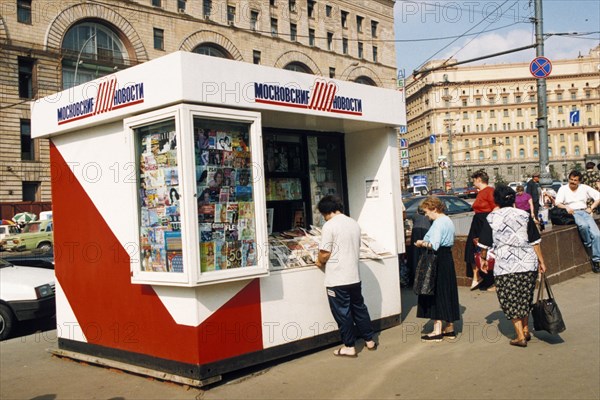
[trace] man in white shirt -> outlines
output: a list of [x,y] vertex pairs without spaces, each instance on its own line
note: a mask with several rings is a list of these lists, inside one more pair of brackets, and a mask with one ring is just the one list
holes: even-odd
[[374,332],[368,310],[361,292],[361,282],[359,272],[359,264],[361,233],[358,223],[349,217],[343,214],[343,205],[339,197],[329,195],[322,198],[318,204],[317,208],[326,221],[322,229],[322,234],[316,266],[325,270],[325,283],[331,312],[338,325],[344,346],[334,351],[334,356],[357,357],[355,346],[355,325],[361,337],[365,340],[365,347],[369,350],[375,350],[377,346],[373,339]]
[[[557,194],[555,202],[555,207],[566,209],[568,213],[574,216],[575,222],[583,239],[585,246],[592,248],[592,270],[596,273],[600,273],[600,230],[592,215],[593,211],[600,203],[600,192],[584,184],[581,184],[582,174],[578,171],[572,171],[569,175],[569,184],[561,187]],[[592,199],[593,203],[588,208],[587,203],[588,199]]]

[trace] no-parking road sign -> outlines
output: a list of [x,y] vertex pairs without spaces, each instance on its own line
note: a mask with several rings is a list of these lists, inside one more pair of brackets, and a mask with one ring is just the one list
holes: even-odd
[[552,70],[552,65],[549,59],[545,57],[536,57],[530,64],[530,71],[533,76],[537,78],[545,78],[549,76]]

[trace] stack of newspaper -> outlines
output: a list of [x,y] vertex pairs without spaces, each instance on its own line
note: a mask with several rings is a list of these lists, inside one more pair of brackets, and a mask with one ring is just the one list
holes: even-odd
[[[269,260],[271,269],[273,270],[302,267],[315,264],[317,258],[321,232],[320,228],[311,225],[310,231],[300,228],[293,230],[271,235],[269,238]],[[364,233],[361,237],[360,259],[379,259],[392,254],[377,242]]]

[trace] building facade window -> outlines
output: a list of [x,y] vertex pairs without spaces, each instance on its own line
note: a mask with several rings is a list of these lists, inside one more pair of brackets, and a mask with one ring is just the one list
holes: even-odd
[[22,197],[23,201],[40,201],[40,195],[39,190],[40,186],[40,182],[22,181]]
[[357,15],[356,17],[357,31],[358,33],[362,33],[363,31],[363,25],[364,17],[360,16]]
[[377,63],[378,61],[378,50],[377,46],[373,46],[372,48],[373,52],[373,62]]
[[561,105],[559,106],[558,107],[558,114],[562,114],[564,113],[563,106]]
[[309,29],[309,46],[315,46],[315,30],[313,29]]
[[255,31],[259,28],[258,27],[259,11],[252,10],[251,12],[250,19],[250,28],[253,30],[251,31]]
[[511,150],[509,149],[508,148],[505,152],[505,156],[506,160],[510,160],[512,156]]
[[212,12],[212,0],[203,0],[203,12],[204,18],[209,18]]
[[310,74],[313,74],[313,71],[306,65],[300,62],[292,62],[288,64],[282,68],[286,70],[292,71]]
[[374,38],[378,37],[378,22],[376,21],[371,21],[371,36]]
[[270,29],[271,27],[271,34],[273,37],[277,37],[278,35],[278,20],[275,18],[271,18]]
[[466,161],[470,161],[471,160],[471,156],[470,152],[467,151],[465,154],[465,159]]
[[29,99],[34,97],[35,79],[34,73],[35,69],[35,60],[27,58],[18,58],[18,77],[19,97]]
[[476,117],[477,119],[481,119],[482,117],[482,112],[481,110],[477,110],[476,113]]
[[480,106],[481,104],[481,98],[476,98],[475,100],[476,106]]
[[465,120],[469,119],[468,118],[468,112],[464,111],[462,115],[462,118]]
[[503,109],[503,115],[504,117],[508,117],[509,115],[509,110],[507,109]]
[[579,141],[579,137],[578,132],[576,132],[573,134],[573,138],[574,142],[578,142]]
[[520,150],[519,148],[519,158],[525,158],[525,151],[522,147]]
[[177,0],[177,7],[179,12],[185,12],[186,8],[186,0]]
[[348,40],[347,38],[343,38],[342,41],[342,53],[344,54],[348,54]]
[[297,11],[296,6],[296,0],[288,0],[289,11],[293,13],[295,13]]
[[164,30],[162,29],[157,28],[153,28],[153,39],[154,49],[160,50],[164,50]]
[[363,44],[362,42],[358,42],[357,44],[358,58],[363,58]]
[[479,151],[478,155],[478,159],[481,161],[485,160],[484,159],[484,151]]
[[261,52],[257,50],[253,50],[253,63],[256,64],[260,64],[261,62]]
[[294,23],[290,23],[290,40],[292,41],[296,41],[297,39],[297,25]]
[[329,77],[331,78],[335,78],[336,74],[336,69],[333,67],[329,67]]
[[561,133],[559,136],[560,143],[561,142],[565,142],[565,135]]
[[498,160],[498,152],[495,150],[493,150],[492,153],[492,160]]
[[227,20],[229,25],[234,25],[235,22],[236,10],[235,6],[232,6],[228,5],[227,8]]
[[193,49],[194,54],[195,53],[201,54],[213,57],[221,58],[232,59],[232,56],[228,53],[226,49],[216,44],[212,43],[204,43]]
[[331,32],[327,32],[327,50],[332,51],[333,49],[333,33]]
[[326,15],[326,17],[330,17],[332,16],[332,12],[333,8],[331,5],[326,5],[325,9]]
[[31,123],[29,119],[21,119],[20,122],[21,151],[21,160],[27,161],[36,160],[35,140],[31,138]]
[[346,11],[341,11],[341,24],[342,28],[347,28],[347,22],[348,14],[350,14]]
[[[67,89],[76,85],[81,84],[100,77],[114,73],[118,69],[124,69],[130,64],[126,47],[119,37],[119,34],[108,27],[99,23],[86,21],[75,25],[66,32],[62,44],[62,71],[63,89]],[[164,39],[162,45],[164,50]]]
[[493,118],[495,117],[495,110],[490,110],[490,117]]
[[152,0],[151,2],[152,6],[157,7],[162,7],[162,0]]
[[307,10],[308,18],[313,19],[315,18],[315,11],[314,13],[315,7],[315,1],[313,0],[308,0],[307,3]]
[[17,21],[20,23],[30,24],[32,23],[31,0],[17,0]]
[[575,156],[579,157],[580,155],[580,148],[579,146],[575,146],[574,149]]
[[566,148],[565,146],[561,146],[560,151],[560,156],[565,157],[567,154]]
[[533,151],[533,156],[534,158],[538,158],[539,156],[539,152],[537,148],[534,148]]

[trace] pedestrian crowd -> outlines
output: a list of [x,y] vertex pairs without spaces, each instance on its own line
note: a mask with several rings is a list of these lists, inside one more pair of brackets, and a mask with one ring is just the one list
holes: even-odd
[[[467,239],[464,253],[468,276],[472,277],[471,291],[479,288],[486,276],[492,280],[503,314],[513,323],[515,337],[508,343],[513,346],[526,347],[531,338],[529,319],[538,275],[547,271],[541,248],[541,231],[543,227],[539,212],[541,203],[561,209],[573,217],[585,246],[591,249],[592,272],[600,273],[600,232],[592,214],[600,205],[600,172],[594,169],[595,163],[587,163],[585,174],[575,170],[568,175],[568,180],[546,204],[546,194],[539,183],[540,175],[537,171],[526,185],[517,187],[516,191],[505,185],[489,186],[489,177],[484,170],[475,171],[470,178],[479,191],[473,206],[474,215]],[[317,264],[325,272],[325,285],[331,311],[340,331],[343,346],[333,351],[336,357],[357,357],[355,343],[358,338],[364,339],[366,350],[376,350],[378,345],[367,307],[362,296],[358,264],[360,252],[360,229],[358,223],[344,214],[342,200],[336,196],[324,196],[316,207],[325,219]],[[445,204],[437,197],[429,196],[421,203],[415,216],[408,258],[413,270],[426,251],[435,253],[436,272],[434,276],[435,290],[432,294],[418,294],[417,317],[434,320],[432,331],[420,337],[425,342],[438,342],[457,335],[453,324],[461,319],[456,275],[452,251],[455,234],[454,224],[446,214]]]

